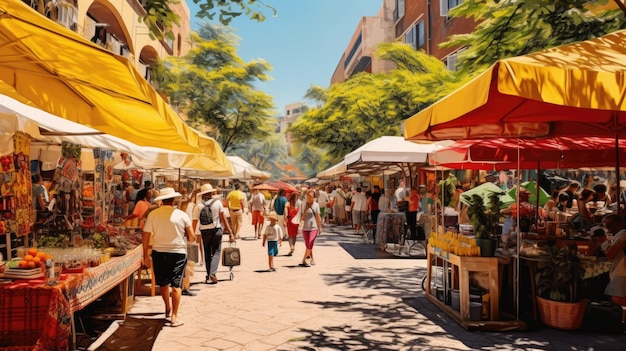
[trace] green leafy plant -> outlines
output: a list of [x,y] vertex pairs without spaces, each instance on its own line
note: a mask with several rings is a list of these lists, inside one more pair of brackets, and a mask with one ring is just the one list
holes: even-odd
[[574,254],[572,249],[568,247],[559,247],[555,245],[551,245],[544,248],[540,259],[537,265],[537,272],[535,276],[537,295],[546,299],[562,302],[574,302],[580,300],[577,291],[577,287],[582,281],[584,274],[584,270],[581,265],[579,258]]
[[440,190],[438,195],[440,203],[445,207],[450,206],[450,202],[452,201],[454,194],[456,190],[456,186],[458,182],[458,180],[451,172],[446,179],[439,181],[438,186]]
[[469,205],[467,209],[467,214],[469,219],[469,223],[473,226],[475,238],[489,238],[496,233],[496,228],[499,224],[501,218],[503,217],[500,211],[501,204],[499,196],[502,194],[496,192],[491,192],[488,196],[488,200],[486,203],[482,195],[474,194],[472,196],[462,195],[464,199]]

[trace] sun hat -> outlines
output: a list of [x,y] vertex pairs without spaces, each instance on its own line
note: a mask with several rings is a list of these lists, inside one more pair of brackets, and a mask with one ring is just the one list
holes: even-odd
[[273,211],[271,212],[266,216],[264,217],[267,219],[272,219],[277,220],[277,213]]
[[158,201],[171,198],[182,197],[182,194],[181,194],[170,187],[169,187],[164,188],[159,190],[160,194],[160,195],[155,198],[154,201]]
[[208,184],[203,184],[200,189],[200,191],[198,194],[198,195],[202,195],[207,193],[216,192],[217,192],[217,188],[213,188],[211,184],[207,183]]

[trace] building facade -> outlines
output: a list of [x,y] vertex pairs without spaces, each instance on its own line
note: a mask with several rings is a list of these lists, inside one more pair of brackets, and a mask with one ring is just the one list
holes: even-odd
[[190,12],[184,0],[171,5],[171,10],[180,17],[178,26],[173,27],[174,40],[158,40],[151,36],[148,27],[138,19],[147,13],[144,7],[145,0],[46,0],[40,1],[22,0],[45,16],[77,33],[87,39],[118,55],[128,58],[146,79],[150,80],[150,66],[157,59],[163,59],[169,56],[183,56],[190,50],[190,44],[188,38],[191,32],[190,25]]
[[464,48],[439,48],[439,44],[446,41],[450,35],[455,34],[469,33],[475,28],[475,23],[472,19],[448,17],[448,11],[460,4],[463,0],[383,0],[379,13],[375,16],[364,16],[358,24],[330,80],[331,85],[337,83],[343,82],[358,72],[381,73],[387,73],[395,67],[392,63],[377,59],[374,54],[378,45],[387,42],[403,42],[409,44],[415,49],[436,57],[446,63],[451,71],[456,69],[456,55]]

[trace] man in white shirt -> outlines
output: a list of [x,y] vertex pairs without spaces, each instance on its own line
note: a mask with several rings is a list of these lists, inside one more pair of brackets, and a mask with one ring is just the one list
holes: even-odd
[[362,187],[357,187],[355,192],[352,196],[350,211],[352,215],[353,228],[358,232],[365,221],[365,216],[367,205],[367,200],[365,196],[362,192]]
[[143,229],[142,237],[144,264],[150,261],[149,253],[150,238],[152,235],[153,241],[151,253],[156,284],[160,286],[160,292],[165,304],[166,317],[170,317],[171,312],[170,326],[175,327],[184,324],[177,319],[182,293],[182,280],[187,261],[187,241],[195,241],[195,236],[193,232],[190,217],[183,211],[178,209],[173,206],[175,199],[183,196],[172,188],[163,188],[155,201],[162,201],[162,206],[149,213]]
[[263,214],[265,207],[266,200],[264,194],[257,189],[253,188],[252,191],[252,195],[250,201],[250,212],[252,215],[252,223],[254,227],[255,231],[255,238],[260,239],[263,226],[264,222],[264,218]]
[[405,183],[404,181],[400,181],[399,185],[394,194],[394,198],[396,206],[396,207],[399,211],[403,211],[403,205],[406,200],[407,194],[405,187]]
[[329,196],[327,192],[325,191],[325,187],[321,186],[320,187],[318,191],[318,200],[317,198],[320,208],[320,215],[322,218],[323,223],[327,223],[327,212],[326,214],[327,207],[326,207],[329,202]]

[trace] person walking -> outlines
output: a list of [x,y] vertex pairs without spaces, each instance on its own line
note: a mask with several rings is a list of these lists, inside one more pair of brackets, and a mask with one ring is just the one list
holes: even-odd
[[280,189],[277,196],[274,201],[274,206],[269,211],[275,211],[277,215],[277,222],[280,226],[284,233],[287,231],[285,223],[285,206],[288,201],[285,195],[285,189]]
[[292,220],[296,217],[300,207],[301,202],[298,198],[298,193],[293,191],[290,195],[289,200],[285,206],[286,224],[288,238],[290,250],[287,256],[292,256],[295,249],[295,244],[300,223],[298,219],[294,224]]
[[324,186],[320,186],[318,192],[317,201],[320,207],[322,220],[325,225],[328,221],[327,205],[330,201],[330,199],[329,194],[325,191],[325,187]]
[[257,240],[261,238],[261,234],[263,227],[264,222],[263,213],[265,208],[265,204],[266,200],[264,195],[259,190],[253,188],[250,203],[250,212],[252,215],[252,224],[254,227],[254,236]]
[[[314,189],[306,191],[305,204],[301,206],[302,211],[300,216],[303,221],[303,229],[302,231],[306,249],[300,266],[307,267],[311,265],[315,265],[315,262],[313,252],[313,248],[316,237],[321,234],[322,226],[319,204],[314,201],[315,193]],[[310,258],[310,263],[307,263],[307,258]]]
[[[224,228],[229,235],[229,241],[232,242],[236,239],[225,215],[226,210],[220,200],[220,196],[216,194],[218,190],[207,183],[201,186],[199,194],[201,199],[194,209],[192,223],[196,233],[201,234],[202,238],[204,253],[204,260],[207,274],[205,281],[206,284],[217,284],[218,280],[216,274],[220,259],[223,230]],[[205,206],[209,206],[212,223],[206,224],[199,223],[200,215]]]
[[240,184],[236,184],[236,189],[232,191],[228,194],[226,198],[228,205],[229,211],[231,215],[231,221],[235,239],[239,239],[239,234],[243,221],[243,216],[244,202],[245,194],[241,191],[242,187]]
[[276,271],[275,266],[274,268],[273,258],[278,255],[279,248],[282,244],[282,239],[283,235],[282,230],[277,223],[277,216],[275,212],[271,212],[266,218],[271,222],[265,229],[262,245],[264,248],[267,241],[268,259],[268,264],[269,266],[268,271],[272,272]]
[[142,237],[144,264],[150,261],[149,253],[150,237],[153,236],[153,240],[151,256],[156,285],[160,286],[160,293],[164,301],[166,318],[170,317],[170,326],[177,327],[184,324],[178,318],[178,314],[182,291],[181,287],[183,274],[187,263],[187,241],[194,241],[195,239],[190,218],[186,213],[173,206],[175,199],[182,196],[172,188],[163,188],[156,200],[162,201],[162,206],[150,212],[143,228]]
[[349,208],[352,218],[352,224],[354,229],[359,232],[361,228],[365,223],[365,218],[367,207],[367,200],[366,196],[362,192],[362,187],[357,187],[355,193],[351,197],[351,204]]

